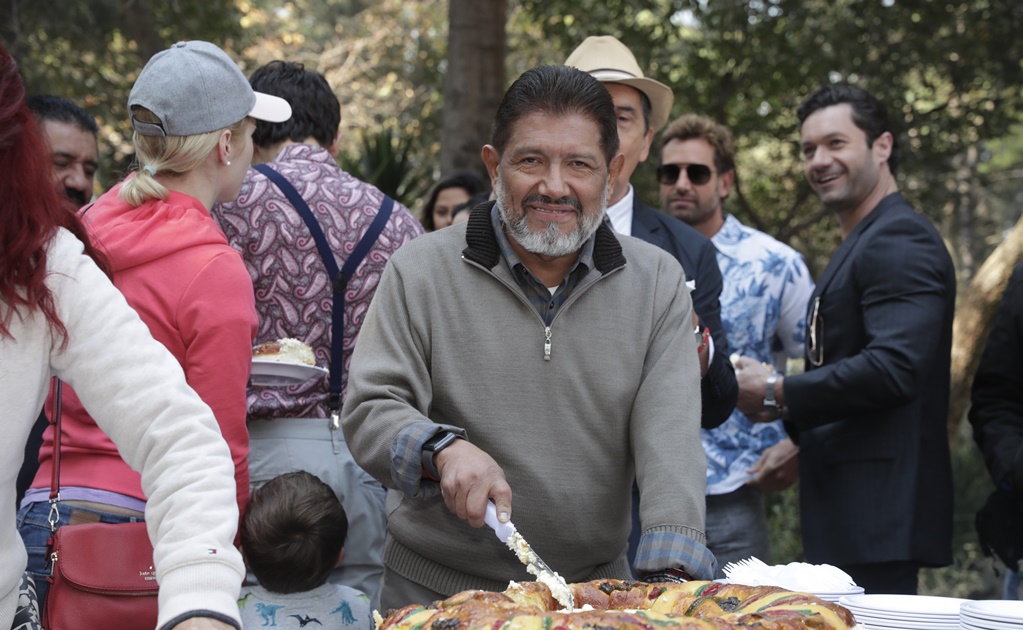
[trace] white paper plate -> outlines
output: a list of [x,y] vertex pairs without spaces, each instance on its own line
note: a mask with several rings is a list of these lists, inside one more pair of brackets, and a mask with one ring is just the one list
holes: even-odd
[[972,601],[962,604],[960,611],[962,617],[970,617],[973,621],[976,626],[978,621],[982,623],[987,620],[1000,621],[1023,627],[1023,601],[1001,600],[989,600],[985,601]]
[[904,621],[935,623],[958,623],[960,615],[945,613],[930,613],[896,612],[850,606],[842,603],[840,598],[838,603],[844,606],[858,618],[865,618],[884,623],[900,623]]
[[869,629],[882,630],[957,630],[961,627],[958,619],[953,619],[949,621],[919,620],[921,621],[887,619],[880,617],[873,617],[861,615],[853,613],[857,623],[864,625]]
[[913,595],[880,594],[844,595],[838,602],[851,610],[855,608],[867,613],[874,612],[883,612],[888,616],[904,618],[908,615],[913,618],[938,619],[951,615],[957,618],[961,604],[972,601],[960,598]]
[[941,625],[922,623],[915,623],[908,621],[889,621],[887,625],[875,622],[863,621],[856,617],[856,623],[867,630],[962,630],[963,627],[957,622],[947,625]]
[[1020,630],[1023,626],[1023,621],[1001,621],[986,619],[988,620],[978,620],[971,617],[960,617],[960,627],[969,630]]
[[863,594],[865,590],[861,587],[850,589],[851,590],[836,592],[816,591],[811,591],[811,594],[817,595],[818,597],[825,596],[830,596],[837,597],[854,595]]
[[250,376],[250,385],[257,387],[280,387],[301,384],[313,378],[319,378],[329,373],[325,368],[303,364],[253,358]]
[[1014,622],[990,620],[976,620],[970,617],[961,617],[960,624],[960,628],[964,630],[1020,630],[1023,626],[1023,622]]
[[828,593],[814,592],[812,594],[826,601],[834,603],[839,603],[841,597],[863,593],[863,588],[858,588],[860,589],[846,592],[834,593]]

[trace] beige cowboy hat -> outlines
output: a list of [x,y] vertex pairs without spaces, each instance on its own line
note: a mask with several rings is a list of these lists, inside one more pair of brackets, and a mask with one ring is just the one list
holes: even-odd
[[601,82],[625,84],[635,88],[647,96],[651,104],[651,128],[656,131],[663,127],[669,118],[673,101],[673,93],[669,87],[655,80],[645,77],[633,54],[626,46],[613,36],[588,36],[569,56],[564,65],[577,68],[590,74]]

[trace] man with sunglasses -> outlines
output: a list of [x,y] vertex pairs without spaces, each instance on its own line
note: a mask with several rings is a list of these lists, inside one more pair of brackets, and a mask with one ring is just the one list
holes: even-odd
[[[731,130],[707,117],[688,113],[672,122],[660,136],[661,163],[657,170],[663,210],[695,228],[715,243],[724,284],[721,298],[722,320],[732,351],[769,365],[776,364],[783,372],[786,359],[802,356],[805,332],[804,315],[814,284],[801,254],[762,232],[743,225],[734,215],[725,215],[722,207],[735,181],[735,147]],[[770,557],[764,492],[784,490],[798,478],[798,448],[788,439],[781,421],[754,423],[736,409],[722,426],[700,432],[707,459],[707,543],[718,561],[717,577],[724,577],[722,565],[754,556],[765,560]]]
[[[664,249],[679,261],[690,284],[693,308],[700,322],[696,330],[701,369],[701,419],[703,428],[713,428],[725,421],[736,405],[737,389],[734,371],[728,358],[729,352],[720,314],[721,275],[717,264],[715,247],[708,239],[687,225],[643,203],[629,181],[638,165],[647,160],[655,132],[664,126],[670,115],[674,95],[669,87],[645,76],[633,54],[622,42],[611,36],[589,36],[573,52],[564,63],[590,74],[606,87],[614,101],[621,152],[625,160],[608,200],[606,216],[617,233],[635,237]],[[639,520],[639,495],[634,486],[633,507],[633,529],[630,537],[629,558],[633,563],[641,532]]]
[[916,594],[920,567],[948,565],[952,560],[952,479],[947,430],[951,337],[955,297],[955,268],[939,233],[928,219],[913,210],[898,191],[895,176],[899,153],[883,104],[862,89],[838,86],[818,89],[798,109],[805,176],[826,207],[835,212],[843,241],[817,283],[809,305],[806,373],[774,379],[771,392],[767,372],[755,359],[739,361],[740,407],[748,416],[777,417],[780,411],[800,448],[801,524],[806,560],[837,565],[869,593]]

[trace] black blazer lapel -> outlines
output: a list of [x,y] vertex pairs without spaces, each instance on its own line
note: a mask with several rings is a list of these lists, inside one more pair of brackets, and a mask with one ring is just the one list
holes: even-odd
[[651,216],[650,212],[656,212],[642,204],[634,190],[633,198],[632,236],[638,238],[665,250],[671,251],[665,231],[658,221],[656,216]]
[[811,297],[816,297],[824,294],[828,286],[842,267],[859,240],[861,235],[882,215],[887,208],[904,202],[900,193],[893,193],[882,200],[856,227],[834,252],[829,263],[819,279]]

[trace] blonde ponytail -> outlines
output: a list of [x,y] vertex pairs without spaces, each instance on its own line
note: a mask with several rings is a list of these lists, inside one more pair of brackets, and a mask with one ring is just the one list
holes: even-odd
[[[152,199],[167,200],[170,191],[154,177],[156,173],[172,177],[186,174],[201,165],[215,148],[224,129],[191,136],[148,136],[134,132],[133,141],[136,151],[137,168],[135,176],[123,182],[118,197],[135,208]],[[136,106],[131,109],[135,119],[147,122],[160,122],[158,117],[146,108]],[[242,137],[246,119],[244,118],[227,129],[232,132],[232,142]]]

